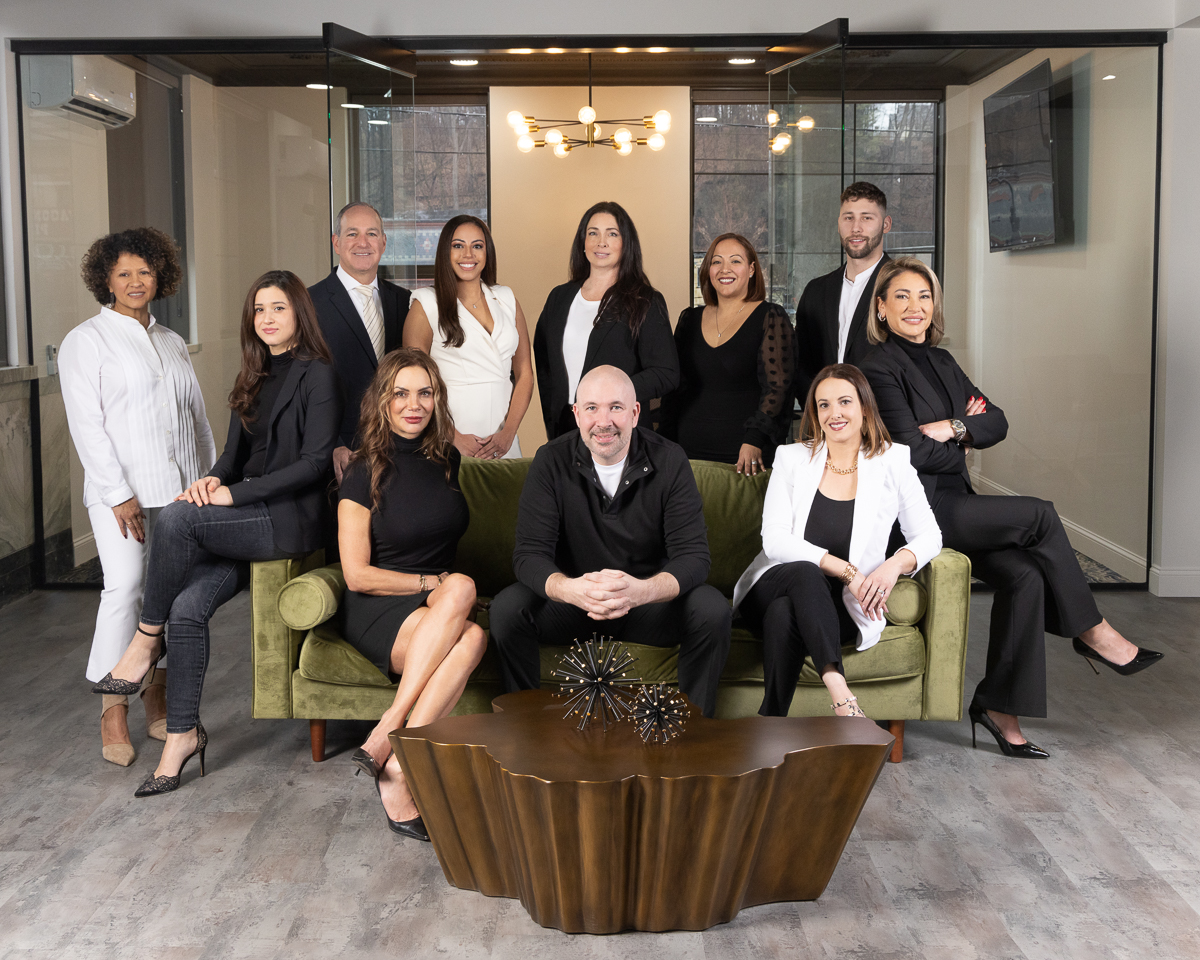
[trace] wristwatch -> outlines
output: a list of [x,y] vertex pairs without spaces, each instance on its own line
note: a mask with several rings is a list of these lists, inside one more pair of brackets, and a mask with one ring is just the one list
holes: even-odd
[[949,421],[954,433],[954,439],[957,444],[962,444],[967,435],[967,429],[964,423],[958,419],[952,419]]

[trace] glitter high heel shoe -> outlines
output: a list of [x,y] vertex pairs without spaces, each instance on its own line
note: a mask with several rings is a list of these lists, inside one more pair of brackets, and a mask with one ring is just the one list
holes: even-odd
[[136,681],[129,681],[113,677],[112,672],[107,673],[93,688],[93,693],[130,696],[139,693],[148,674],[153,680],[153,672],[157,669],[157,664],[165,652],[165,627],[159,634],[149,634],[138,626],[135,631],[158,641],[153,652],[150,665],[145,673]]
[[139,798],[161,794],[177,790],[181,784],[181,777],[184,768],[193,756],[199,756],[201,778],[204,776],[204,755],[208,740],[206,732],[199,720],[196,727],[197,733],[197,744],[194,750],[184,758],[176,775],[170,776],[149,776],[135,792],[134,796]]

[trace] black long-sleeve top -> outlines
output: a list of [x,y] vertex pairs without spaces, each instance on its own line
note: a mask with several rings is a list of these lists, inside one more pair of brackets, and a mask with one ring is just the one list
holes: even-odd
[[609,498],[596,473],[591,455],[577,430],[554,439],[539,449],[526,478],[519,502],[513,568],[518,580],[544,598],[546,580],[556,572],[571,578],[602,569],[618,569],[643,580],[665,571],[677,580],[681,595],[704,583],[709,573],[710,559],[702,501],[686,455],[678,445],[639,426],[633,433],[617,496]]

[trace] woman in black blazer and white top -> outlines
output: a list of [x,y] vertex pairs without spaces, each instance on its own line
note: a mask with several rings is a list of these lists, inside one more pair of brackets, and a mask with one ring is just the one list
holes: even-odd
[[533,349],[544,422],[549,440],[576,428],[571,407],[578,382],[585,373],[600,365],[614,365],[632,377],[638,401],[644,405],[651,399],[664,397],[679,384],[679,365],[665,300],[651,285],[643,271],[641,250],[636,229],[625,209],[613,202],[598,202],[580,220],[570,256],[570,281],[551,290],[535,330]]
[[320,331],[311,299],[300,279],[288,271],[272,271],[257,279],[245,300],[241,330],[242,366],[230,396],[232,414],[224,452],[208,476],[200,478],[163,510],[153,534],[141,618],[133,641],[114,669],[95,688],[99,693],[134,693],[168,642],[172,664],[167,683],[167,740],[157,768],[134,795],[145,796],[177,790],[184,764],[199,753],[202,776],[207,736],[197,714],[208,658],[208,620],[249,581],[249,562],[300,555],[320,547],[332,455],[341,421],[340,396],[328,349]]
[[[778,447],[764,505],[762,532],[763,549],[734,587],[734,606],[764,640],[764,700],[759,712],[766,716],[787,714],[806,653],[811,657],[832,697],[834,712],[843,716],[864,716],[841,673],[841,646],[854,642],[860,651],[877,644],[885,626],[886,602],[899,576],[911,574],[927,564],[941,550],[941,535],[905,447],[891,442],[866,379],[855,366],[840,364],[824,367],[810,385],[802,423],[802,443]],[[907,543],[886,559],[889,537],[898,518]]]
[[1134,646],[1102,619],[1053,504],[1036,498],[975,495],[965,459],[971,447],[987,448],[1005,439],[1008,426],[1004,413],[975,387],[950,354],[936,346],[943,335],[942,292],[935,274],[918,259],[906,257],[885,264],[876,281],[868,338],[878,346],[863,360],[863,368],[877,396],[883,420],[894,439],[907,445],[948,546],[970,557],[974,576],[995,587],[986,673],[969,707],[973,738],[976,723],[984,724],[1006,756],[1044,759],[1048,754],[1021,735],[1018,716],[1046,716],[1044,632],[1073,637],[1075,651],[1127,675],[1161,660],[1161,654]]

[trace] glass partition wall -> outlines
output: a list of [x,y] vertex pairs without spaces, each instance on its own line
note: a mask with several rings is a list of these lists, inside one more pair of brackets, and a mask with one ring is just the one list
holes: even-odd
[[[913,254],[934,267],[944,285],[947,336],[943,343],[996,406],[1004,408],[1010,425],[1007,441],[971,455],[972,480],[979,493],[1032,495],[1053,501],[1094,583],[1145,583],[1147,573],[1151,448],[1160,53],[1159,47],[863,49],[836,44],[786,67],[770,77],[771,126],[769,251],[773,298],[793,308],[806,283],[842,263],[835,227],[840,190],[854,180],[872,180],[887,193],[893,225],[884,245],[889,255]],[[1038,105],[1033,119],[1016,120],[996,108],[1033,95]],[[1004,238],[1016,233],[1024,239],[1016,246]],[[1038,75],[1047,81],[1030,95]]]

